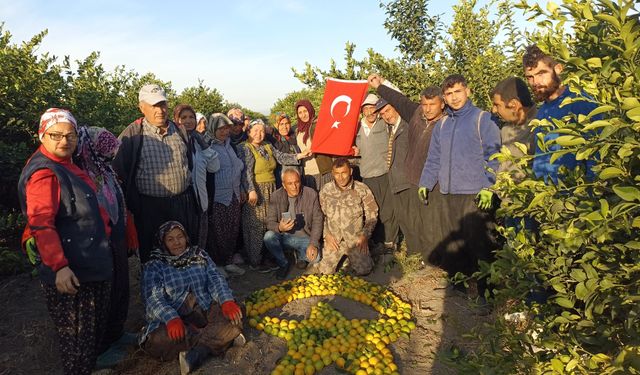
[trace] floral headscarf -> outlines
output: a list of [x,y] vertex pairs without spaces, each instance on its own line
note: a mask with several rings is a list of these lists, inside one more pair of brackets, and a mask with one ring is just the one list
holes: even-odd
[[38,136],[41,141],[47,129],[54,125],[58,123],[71,123],[77,132],[78,125],[76,120],[70,111],[64,109],[56,108],[49,108],[43,114],[40,119],[38,131]]
[[124,196],[110,163],[114,157],[121,143],[115,135],[109,131],[103,128],[81,126],[78,131],[78,146],[76,150],[75,157],[76,164],[85,171],[96,185],[98,202],[102,207],[106,209],[113,224],[118,223],[121,213],[124,219],[125,205]]
[[[195,265],[207,265],[207,259],[202,250],[197,246],[189,246],[189,238],[183,225],[176,221],[167,221],[160,226],[156,234],[156,248],[151,252],[150,259],[153,260],[158,260],[168,264],[175,268],[183,268]],[[164,241],[167,233],[176,228],[180,229],[186,237],[186,248],[184,252],[178,255],[172,255],[165,245]]]

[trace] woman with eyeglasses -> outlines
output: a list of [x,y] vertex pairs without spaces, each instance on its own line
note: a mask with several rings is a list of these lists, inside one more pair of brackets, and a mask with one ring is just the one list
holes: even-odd
[[78,142],[77,123],[73,115],[66,110],[51,107],[41,117],[38,133],[41,144],[26,163],[19,180],[19,196],[22,210],[27,218],[29,228],[35,240],[39,254],[38,271],[50,316],[58,333],[60,353],[64,374],[90,374],[95,364],[99,346],[104,335],[109,309],[113,263],[112,251],[110,241],[111,229],[109,212],[100,205],[96,192],[96,186],[88,174],[71,161]]
[[301,151],[306,152],[308,151],[310,156],[303,159],[304,179],[304,184],[318,191],[327,183],[332,181],[331,168],[332,170],[332,158],[326,155],[311,154],[311,145],[317,119],[315,113],[315,109],[308,99],[303,99],[296,102],[295,106],[297,118],[296,131],[296,141]]

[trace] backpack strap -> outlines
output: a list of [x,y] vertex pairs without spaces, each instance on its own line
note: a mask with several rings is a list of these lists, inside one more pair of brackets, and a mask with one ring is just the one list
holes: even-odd
[[479,115],[478,113],[477,124],[477,131],[478,137],[480,140],[482,146],[482,138],[480,130],[481,120],[483,114],[487,112],[484,111],[480,111]]

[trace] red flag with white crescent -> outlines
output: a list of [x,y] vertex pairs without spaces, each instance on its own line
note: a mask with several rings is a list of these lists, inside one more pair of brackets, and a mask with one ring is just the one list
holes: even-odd
[[367,92],[368,84],[366,80],[350,81],[328,78],[326,84],[325,90],[312,140],[311,151],[316,153],[345,156],[353,155],[352,148],[356,134],[361,105]]

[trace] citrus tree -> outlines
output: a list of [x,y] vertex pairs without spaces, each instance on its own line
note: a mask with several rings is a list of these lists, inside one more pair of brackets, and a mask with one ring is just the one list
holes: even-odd
[[[640,374],[640,230],[640,68],[640,28],[637,5],[631,1],[596,0],[581,2],[566,0],[561,6],[549,2],[546,10],[523,1],[520,5],[538,21],[539,31],[533,41],[565,66],[565,82],[573,91],[582,89],[589,93],[598,106],[590,115],[539,122],[533,124],[560,135],[554,142],[563,148],[552,153],[552,160],[566,153],[574,153],[578,160],[595,160],[595,178],[589,178],[584,169],[563,172],[564,178],[556,184],[547,184],[532,177],[516,184],[508,174],[499,175],[497,187],[502,196],[508,197],[500,211],[503,216],[537,222],[538,230],[499,228],[506,241],[492,264],[482,264],[481,271],[491,279],[497,306],[506,306],[494,323],[476,332],[479,346],[473,353],[451,353],[460,373],[487,374],[551,373]],[[531,177],[530,156],[516,160],[504,150],[497,158],[514,160]],[[548,298],[530,303],[532,291],[541,291]]]

